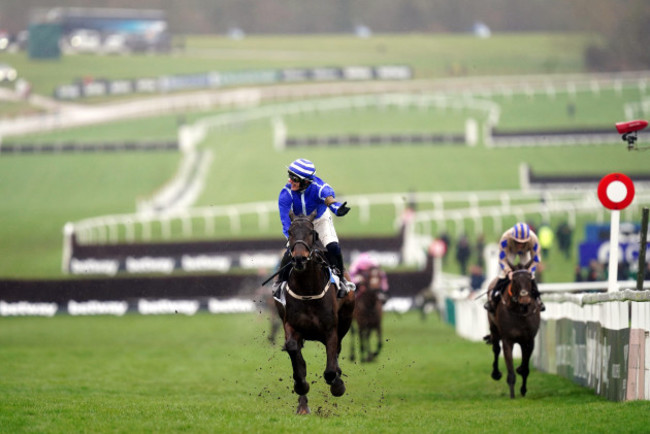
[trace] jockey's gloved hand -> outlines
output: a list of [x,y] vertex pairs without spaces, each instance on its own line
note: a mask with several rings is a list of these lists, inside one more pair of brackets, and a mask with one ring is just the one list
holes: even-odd
[[350,208],[346,206],[347,202],[347,201],[340,205],[336,212],[336,215],[339,216],[343,216],[347,214],[350,210]]

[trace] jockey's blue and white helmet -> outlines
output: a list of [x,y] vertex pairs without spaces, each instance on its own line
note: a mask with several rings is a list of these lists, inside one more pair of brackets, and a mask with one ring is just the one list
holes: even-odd
[[291,164],[288,168],[289,173],[293,174],[304,180],[312,180],[316,171],[314,164],[310,161],[305,159],[297,159],[291,163]]
[[520,243],[524,243],[530,241],[530,228],[528,224],[522,222],[518,222],[513,226],[512,231],[512,236],[515,241]]

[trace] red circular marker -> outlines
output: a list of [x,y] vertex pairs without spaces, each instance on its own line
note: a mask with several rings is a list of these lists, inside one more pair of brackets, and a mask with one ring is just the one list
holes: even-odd
[[431,244],[429,248],[429,251],[432,256],[437,258],[442,257],[445,255],[446,251],[446,245],[442,240],[436,239]]
[[605,207],[611,210],[621,210],[626,208],[632,201],[634,199],[635,191],[634,185],[631,179],[626,175],[619,173],[612,173],[603,177],[599,183],[597,193],[598,191],[598,198]]

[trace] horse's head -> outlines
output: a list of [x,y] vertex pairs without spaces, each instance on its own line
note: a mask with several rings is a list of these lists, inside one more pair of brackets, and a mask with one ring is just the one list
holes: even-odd
[[511,301],[519,306],[522,311],[527,311],[533,300],[532,294],[533,288],[533,278],[531,273],[528,269],[532,262],[524,265],[520,264],[511,268],[513,269],[512,280],[511,284],[508,290],[508,294]]
[[359,281],[359,285],[369,290],[375,290],[377,291],[381,290],[382,281],[382,277],[381,270],[378,266],[374,266],[362,271],[357,278]]
[[316,211],[312,212],[309,216],[297,216],[290,210],[291,224],[289,230],[289,246],[292,258],[293,266],[294,270],[299,271],[303,271],[306,267],[307,261],[310,259],[318,238],[318,234],[314,228],[313,221],[316,215]]

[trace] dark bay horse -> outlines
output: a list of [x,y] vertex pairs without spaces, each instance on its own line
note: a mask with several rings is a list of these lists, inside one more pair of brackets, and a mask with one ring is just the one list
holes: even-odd
[[500,341],[503,347],[504,357],[508,373],[507,380],[511,398],[515,397],[514,387],[516,380],[512,352],[514,344],[519,344],[522,352],[522,361],[516,372],[522,376],[521,396],[525,396],[527,391],[527,380],[529,373],[529,361],[534,348],[534,339],[538,331],[540,323],[540,309],[538,304],[532,296],[533,282],[532,276],[528,269],[529,264],[524,265],[520,264],[512,267],[513,271],[512,280],[502,295],[494,314],[488,312],[488,317],[491,334],[484,338],[487,344],[492,344],[494,356],[492,375],[493,380],[499,380],[502,375],[498,367],[500,348]]
[[306,339],[321,342],[326,348],[326,364],[324,376],[333,396],[342,396],[345,392],[345,385],[341,377],[342,372],[338,363],[342,340],[350,328],[355,302],[353,291],[344,298],[338,300],[336,286],[331,280],[331,276],[324,249],[313,226],[315,212],[308,216],[295,216],[291,213],[291,225],[289,231],[289,247],[292,258],[292,267],[286,289],[286,306],[276,301],[276,306],[283,323],[285,338],[283,349],[289,354],[293,368],[294,390],[299,396],[297,414],[310,414],[307,396],[310,386],[306,379],[306,363],[301,352]]
[[[382,347],[382,325],[383,303],[381,283],[382,278],[381,273],[381,269],[377,267],[373,267],[359,273],[357,280],[357,289],[356,302],[354,312],[354,321],[358,328],[360,351],[360,360],[363,362],[369,362],[374,360],[378,355]],[[377,339],[377,344],[375,352],[371,350],[370,336],[374,332]],[[351,351],[350,360],[355,360],[355,339],[351,339]],[[351,330],[352,337],[355,332],[355,327],[353,323]]]

